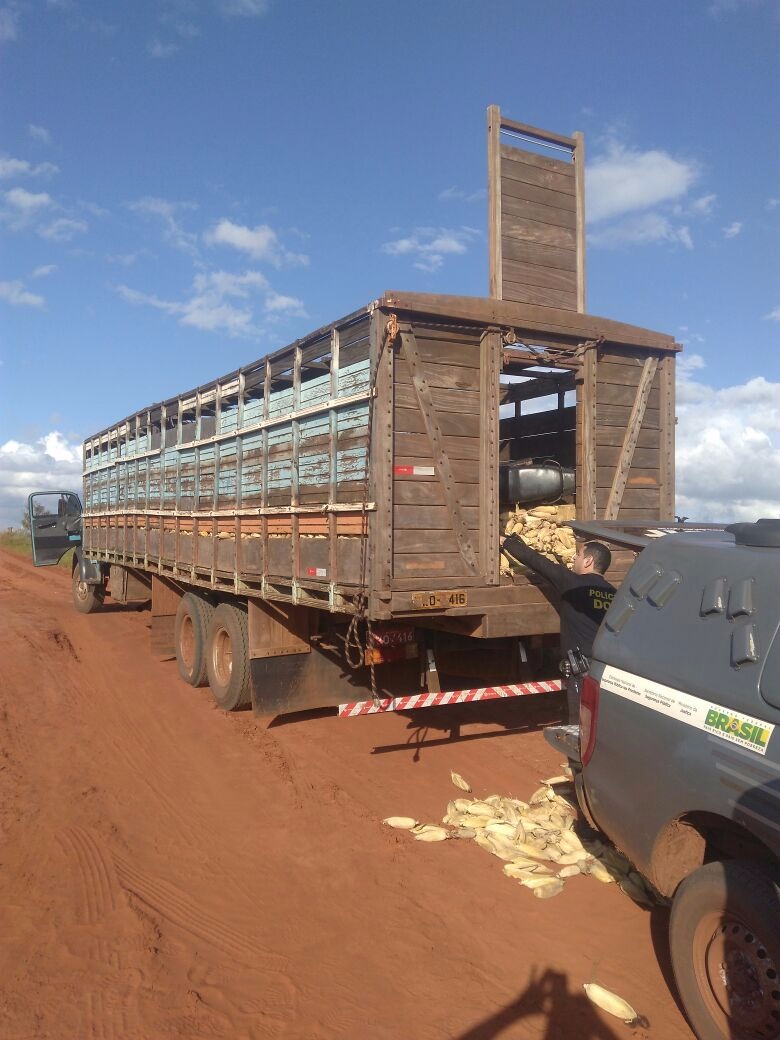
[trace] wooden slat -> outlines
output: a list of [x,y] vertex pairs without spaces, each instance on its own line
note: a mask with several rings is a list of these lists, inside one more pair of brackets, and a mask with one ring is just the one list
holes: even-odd
[[581,425],[581,435],[578,446],[580,450],[578,481],[578,518],[587,520],[596,518],[596,473],[597,445],[596,410],[597,376],[597,351],[593,347],[586,350],[583,360],[581,382],[578,388],[577,401],[578,419]]
[[[436,417],[441,433],[445,435],[459,435],[473,437],[477,437],[479,433],[479,420],[478,416],[462,415],[454,415],[442,412]],[[396,407],[394,411],[395,429],[397,433],[427,433],[422,413],[418,410]]]
[[586,226],[585,203],[585,186],[584,179],[585,171],[584,136],[580,131],[574,133],[575,147],[573,158],[575,173],[575,190],[577,206],[576,248],[577,254],[577,311],[584,314],[586,308]]
[[[440,484],[436,481],[418,480],[396,480],[393,489],[393,497],[395,505],[446,505],[443,491]],[[456,483],[455,488],[457,496],[461,506],[476,506],[480,504],[481,498],[481,488],[478,480],[471,483]]]
[[675,489],[675,453],[674,449],[675,439],[675,358],[665,357],[659,362],[660,374],[660,420],[661,430],[660,443],[661,514],[661,518],[672,518],[676,512]]
[[561,391],[570,391],[576,389],[575,377],[571,371],[560,375],[536,376],[524,382],[508,384],[502,384],[500,402],[501,404],[519,401],[524,401],[554,395]]
[[[657,447],[644,447],[638,446],[635,450],[632,471],[635,467],[642,471],[660,472],[660,453]],[[598,444],[598,465],[604,467],[610,474],[608,481],[599,479],[599,486],[611,486],[612,474],[619,459],[622,445],[622,440],[620,445],[608,446],[602,443]]]
[[501,186],[502,211],[505,204],[511,203],[512,201],[533,203],[551,208],[567,210],[576,215],[576,197],[570,194],[529,184],[516,180],[504,180]]
[[[397,456],[422,457],[430,450],[430,443],[426,434],[412,433],[400,433],[396,432],[393,439],[395,453]],[[479,440],[475,437],[444,436],[444,447],[451,460],[469,460],[478,461],[480,456]]]
[[[602,366],[599,362],[597,397],[598,407],[610,405],[632,408],[636,397],[638,382],[627,384],[605,383],[602,378]],[[648,392],[646,408],[658,411],[660,404],[660,392],[657,385],[651,384]],[[624,371],[633,371],[628,369]]]
[[576,239],[575,232],[564,227],[536,220],[508,216],[504,214],[502,218],[502,240],[507,238],[522,241],[534,242],[539,244],[572,249],[576,248]]
[[574,283],[572,272],[555,268],[550,268],[535,264],[524,263],[504,258],[503,264],[505,284],[532,286],[537,286],[570,292]]
[[502,237],[502,251],[505,258],[523,263],[536,264],[544,267],[575,272],[576,268],[576,251],[572,248],[564,248],[541,245],[531,242],[518,241],[511,238]]
[[[459,366],[455,364],[450,364],[443,359],[438,363],[424,362],[424,376],[430,387],[435,388],[453,390],[469,390],[479,394],[479,369]],[[398,357],[395,366],[395,385],[404,384],[413,387],[413,379],[410,367],[403,357]]]
[[509,158],[502,155],[501,162],[501,175],[503,184],[510,180],[555,191],[564,194],[575,195],[575,180],[573,170],[569,172],[554,172],[542,169],[535,165],[525,162],[520,157],[522,153],[515,157]]
[[[636,466],[636,455],[642,449],[636,449],[634,459],[634,463],[629,472],[627,487],[640,489],[644,487],[651,488],[661,488],[660,469],[640,468]],[[617,460],[621,449],[617,449],[616,461],[613,465],[603,464],[602,451],[599,451],[599,465],[597,469],[597,488],[610,490],[613,481]]]
[[[600,426],[615,426],[624,430],[630,425],[632,409],[627,406],[597,405],[597,421]],[[643,426],[645,430],[660,430],[660,410],[647,408],[645,412]]]
[[524,218],[574,231],[576,231],[577,221],[575,209],[561,206],[548,205],[524,199],[517,198],[512,195],[502,195],[502,225],[514,218]]
[[500,329],[487,330],[482,338],[481,349],[482,360],[480,393],[482,409],[481,418],[480,468],[483,491],[479,524],[479,552],[486,584],[496,586],[500,583],[500,562],[498,521],[499,499],[498,489],[499,433],[499,386],[503,341]]
[[[604,425],[599,422],[596,427],[596,442],[600,453],[606,448],[622,447],[625,430],[625,423],[617,425]],[[659,429],[651,429],[643,427],[638,434],[637,448],[659,449],[660,441]]]
[[[641,379],[636,391],[636,396],[626,428],[620,459],[616,468],[604,515],[604,519],[615,519],[623,500],[627,480],[639,434],[644,418],[651,386],[657,369],[658,358],[648,356],[643,367]],[[626,500],[626,507],[631,504]]]
[[502,288],[501,221],[502,223],[500,132],[501,119],[499,106],[490,105],[487,110],[488,146],[488,231],[489,263],[489,295],[494,298],[501,299]]
[[443,578],[468,578],[474,581],[478,581],[473,571],[459,553],[431,553],[430,546],[420,553],[410,554],[400,554],[396,552],[394,556],[394,575],[401,577],[413,577],[424,578],[430,576],[439,576]]
[[[430,531],[435,530],[451,530],[451,522],[447,508],[443,505],[406,505],[396,504],[393,511],[393,524],[396,531],[401,529]],[[462,509],[464,519],[470,531],[479,531],[479,507],[468,506]]]
[[[450,554],[457,554],[460,558],[460,544],[452,530],[451,520],[446,529],[439,529],[434,533],[429,529],[394,528],[394,571],[398,573],[398,557],[405,554],[427,553],[431,561]],[[469,539],[478,537],[478,528],[467,529]],[[476,555],[475,561],[479,559]]]
[[[646,509],[651,517],[655,518],[659,517],[660,497],[660,489],[655,487],[650,489],[626,489],[620,503],[618,515],[610,517],[604,516],[604,519],[617,519],[622,513],[623,508],[630,509]],[[606,514],[612,489],[597,489],[597,508]]]
[[[574,309],[576,302],[576,292],[573,287],[571,291],[564,291],[532,285],[521,285],[505,280],[503,284],[504,297],[518,302]],[[572,273],[566,272],[570,279],[574,282]]]
[[519,417],[509,416],[500,421],[501,438],[508,437],[522,438],[524,436],[543,434],[553,432],[573,431],[575,428],[576,406],[568,406],[563,409],[552,409]]
[[[478,392],[463,390],[446,390],[434,388],[430,391],[432,401],[437,410],[447,409],[450,413],[472,415],[479,415],[479,406],[480,396]],[[416,405],[416,398],[413,386],[396,382],[395,391],[396,406],[410,408]],[[427,375],[427,366],[425,370]]]

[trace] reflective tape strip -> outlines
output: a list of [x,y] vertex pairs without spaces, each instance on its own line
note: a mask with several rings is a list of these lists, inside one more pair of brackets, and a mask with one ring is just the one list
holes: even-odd
[[346,718],[372,714],[415,709],[476,701],[558,692],[562,689],[562,680],[545,680],[529,683],[469,689],[437,693],[422,693],[409,696],[380,699],[376,704],[371,700],[346,703],[338,706],[338,716]]
[[314,577],[327,577],[327,572],[326,568],[309,567],[307,570],[307,576]]
[[416,476],[435,476],[435,469],[431,466],[414,466],[403,465],[399,466],[394,466],[394,475],[405,476],[411,475]]

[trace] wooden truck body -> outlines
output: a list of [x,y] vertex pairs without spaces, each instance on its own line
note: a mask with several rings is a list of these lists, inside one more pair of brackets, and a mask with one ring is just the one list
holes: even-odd
[[[181,597],[188,591],[212,602],[233,602],[248,613],[248,647],[255,708],[267,714],[352,700],[343,687],[368,688],[369,668],[344,665],[346,632],[356,611],[376,629],[375,646],[396,644],[396,654],[376,652],[375,688],[381,695],[417,691],[431,674],[425,648],[460,659],[448,670],[462,676],[488,646],[492,661],[517,662],[518,637],[527,643],[558,632],[558,619],[551,593],[530,574],[502,575],[499,570],[499,466],[514,459],[549,459],[576,470],[576,511],[578,519],[672,519],[674,500],[674,358],[679,347],[670,336],[573,311],[491,299],[388,292],[364,308],[205,386],[137,412],[84,443],[83,555],[107,576],[116,599],[152,596],[152,643],[160,657],[177,654],[175,619]],[[617,555],[612,573],[619,578],[630,560]]]

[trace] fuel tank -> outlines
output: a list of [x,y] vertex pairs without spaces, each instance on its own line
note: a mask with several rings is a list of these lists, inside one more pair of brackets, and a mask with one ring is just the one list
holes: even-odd
[[572,498],[575,491],[575,470],[564,468],[554,462],[531,463],[525,462],[506,462],[499,465],[499,497],[501,506],[543,504],[553,504],[564,498]]

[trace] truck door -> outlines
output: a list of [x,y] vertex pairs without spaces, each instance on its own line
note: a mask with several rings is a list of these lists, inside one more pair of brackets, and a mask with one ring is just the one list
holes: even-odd
[[81,545],[82,537],[81,503],[77,495],[70,492],[47,492],[30,494],[28,501],[28,512],[32,544],[33,558],[35,566],[45,566],[57,564],[67,550]]

